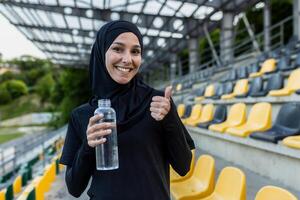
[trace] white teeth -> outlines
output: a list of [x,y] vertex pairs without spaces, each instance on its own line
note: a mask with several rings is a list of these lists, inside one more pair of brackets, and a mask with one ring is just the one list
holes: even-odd
[[128,72],[132,69],[127,68],[117,67],[118,70],[125,72]]

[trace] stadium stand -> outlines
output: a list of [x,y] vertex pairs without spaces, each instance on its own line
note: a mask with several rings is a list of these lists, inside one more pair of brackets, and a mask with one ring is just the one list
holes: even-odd
[[288,191],[282,188],[274,186],[266,186],[262,188],[258,191],[258,192],[255,198],[255,200],[297,200],[297,198],[292,194]]
[[267,130],[263,132],[256,132],[250,135],[251,138],[257,139],[270,142],[277,143],[278,141],[283,139],[289,136],[292,136],[300,134],[300,104],[298,103],[287,103],[282,106],[277,116],[276,120],[271,129]]
[[214,187],[215,169],[215,161],[212,156],[206,155],[202,155],[197,161],[194,171],[191,177],[190,178],[183,181],[178,182],[174,183],[171,183],[171,190],[173,197],[177,200],[189,200],[196,199],[210,195],[213,191]]
[[244,173],[239,169],[234,167],[225,167],[221,172],[218,178],[214,191],[210,196],[203,198],[195,198],[195,200],[216,200],[221,199],[228,200],[232,199],[239,200],[246,200],[246,177]]
[[262,76],[263,74],[272,72],[276,70],[276,60],[272,58],[273,59],[269,59],[265,60],[261,67],[260,71],[258,72],[252,73],[248,76],[252,78],[255,77]]
[[272,123],[272,109],[271,104],[262,102],[264,103],[258,103],[256,104],[252,107],[247,120],[244,124],[226,129],[226,133],[228,133],[235,136],[246,137],[252,133],[256,131],[264,131],[270,128]]
[[222,105],[217,105],[214,113],[213,119],[207,122],[201,122],[196,125],[201,128],[205,128],[207,129],[210,125],[214,124],[218,124],[224,122],[226,119],[227,115],[227,111],[226,106]]
[[246,105],[242,103],[240,103],[233,105],[230,109],[228,115],[227,120],[222,123],[218,124],[214,124],[210,126],[209,127],[210,130],[216,131],[222,133],[228,128],[237,126],[245,122],[246,118]]
[[293,148],[300,149],[300,136],[292,136],[288,137],[283,140],[283,144],[289,147]]

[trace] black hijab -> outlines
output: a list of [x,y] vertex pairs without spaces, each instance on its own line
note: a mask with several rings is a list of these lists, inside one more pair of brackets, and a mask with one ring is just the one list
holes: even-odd
[[97,34],[96,40],[92,48],[89,67],[90,83],[93,95],[89,102],[92,107],[97,107],[97,99],[110,99],[112,106],[115,110],[117,115],[117,128],[119,133],[129,128],[137,122],[149,107],[151,102],[151,96],[153,89],[142,82],[142,80],[136,76],[127,84],[119,84],[112,79],[107,70],[105,64],[105,53],[116,38],[121,34],[126,32],[130,32],[136,35],[139,41],[142,51],[143,49],[143,43],[142,36],[136,25],[127,21],[118,20],[110,22],[101,27]]

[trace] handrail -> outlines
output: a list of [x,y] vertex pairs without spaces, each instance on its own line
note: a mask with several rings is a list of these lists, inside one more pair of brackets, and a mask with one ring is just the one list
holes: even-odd
[[60,137],[63,137],[66,132],[66,125],[56,130],[48,132],[43,132],[36,134],[32,134],[0,145],[0,176],[4,175],[15,170],[19,165],[26,162],[40,154],[45,149],[51,145],[54,141]]

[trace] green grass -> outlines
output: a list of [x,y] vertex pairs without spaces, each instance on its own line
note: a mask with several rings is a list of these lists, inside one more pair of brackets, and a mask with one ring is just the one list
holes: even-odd
[[1,134],[0,137],[0,144],[4,143],[19,137],[23,136],[23,133],[13,133],[9,134]]
[[9,103],[5,105],[1,105],[0,108],[0,119],[3,120],[20,116],[26,114],[34,112],[43,112],[47,110],[46,106],[41,104],[39,95],[33,94],[28,94],[30,95],[23,96],[17,99],[16,99]]

